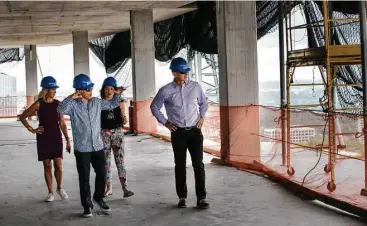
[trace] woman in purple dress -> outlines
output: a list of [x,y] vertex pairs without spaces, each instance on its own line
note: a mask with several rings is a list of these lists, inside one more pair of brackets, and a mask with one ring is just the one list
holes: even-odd
[[[59,104],[58,100],[54,99],[58,86],[55,79],[50,76],[42,78],[41,84],[42,90],[38,96],[38,100],[29,107],[20,117],[20,119],[24,126],[32,133],[36,134],[37,144],[38,161],[42,161],[44,168],[44,175],[48,189],[48,194],[45,201],[48,202],[54,201],[52,177],[52,166],[51,161],[53,161],[54,169],[55,169],[54,173],[57,183],[57,192],[63,200],[68,198],[68,197],[64,189],[62,189],[62,176],[63,172],[62,170],[63,148],[62,136],[60,128],[66,140],[66,148],[69,153],[71,148],[70,141],[68,136],[67,127],[63,116],[56,111]],[[39,127],[35,129],[30,126],[26,119],[27,118],[36,114],[37,113],[39,121]]]

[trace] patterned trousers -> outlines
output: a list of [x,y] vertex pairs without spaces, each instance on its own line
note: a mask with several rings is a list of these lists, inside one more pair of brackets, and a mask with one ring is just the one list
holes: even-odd
[[118,128],[116,129],[103,129],[102,132],[102,139],[104,143],[106,148],[105,152],[106,160],[106,174],[105,178],[106,184],[111,183],[112,179],[111,162],[112,157],[111,156],[111,148],[114,155],[116,167],[117,167],[119,179],[123,189],[127,189],[126,172],[124,161],[125,150],[124,149],[124,133],[122,128]]

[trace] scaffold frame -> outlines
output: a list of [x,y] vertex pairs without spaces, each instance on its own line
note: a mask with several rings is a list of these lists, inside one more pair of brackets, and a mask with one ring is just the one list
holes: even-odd
[[[351,21],[351,18],[340,19],[333,19],[332,13],[331,1],[323,0],[323,20],[316,23],[294,26],[293,27],[290,13],[285,19],[285,35],[286,43],[285,47],[286,51],[285,75],[286,103],[281,103],[282,113],[281,119],[282,121],[282,155],[283,163],[287,168],[287,173],[292,176],[296,173],[291,164],[291,150],[292,146],[291,142],[291,114],[293,109],[298,110],[311,110],[316,105],[292,105],[291,100],[291,88],[298,86],[312,86],[317,85],[325,87],[325,103],[318,104],[324,108],[323,113],[325,117],[328,135],[328,141],[326,145],[321,144],[320,149],[328,149],[328,163],[324,166],[324,171],[329,174],[329,180],[326,188],[331,192],[335,191],[336,187],[335,180],[335,172],[334,168],[338,149],[345,149],[342,135],[346,135],[341,131],[336,114],[345,109],[337,109],[335,106],[336,95],[335,97],[336,79],[336,72],[338,67],[350,65],[358,65],[362,63],[361,44],[337,45],[333,44],[331,38],[335,21],[342,22],[346,22]],[[299,29],[304,29],[308,26],[322,26],[324,31],[324,46],[316,48],[299,49],[295,50],[293,44],[292,30]],[[305,67],[307,66],[318,66],[324,83],[310,84],[293,84],[293,78],[296,67]],[[367,120],[364,120],[364,131],[367,131]],[[282,7],[286,7],[290,3],[284,2]],[[366,182],[365,187],[367,189],[367,173],[365,173]],[[350,86],[357,86],[362,84],[347,84]],[[358,18],[352,18],[355,21],[362,21]],[[366,141],[363,149],[367,150]],[[366,11],[365,4],[363,10]],[[366,119],[366,113],[363,118]],[[366,163],[365,172],[367,167]]]

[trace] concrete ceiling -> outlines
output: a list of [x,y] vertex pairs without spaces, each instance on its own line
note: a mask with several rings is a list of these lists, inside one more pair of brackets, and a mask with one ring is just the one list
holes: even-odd
[[0,1],[0,47],[14,47],[32,44],[43,45],[55,45],[72,43],[72,39],[71,32],[77,30],[88,30],[90,39],[127,30],[130,28],[130,10],[153,9],[154,22],[159,21],[189,12],[196,9],[195,4],[190,4],[194,1]]

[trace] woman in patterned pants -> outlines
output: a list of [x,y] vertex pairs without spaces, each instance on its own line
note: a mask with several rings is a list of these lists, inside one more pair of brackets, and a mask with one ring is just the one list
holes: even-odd
[[[111,164],[112,157],[111,148],[114,156],[120,182],[124,193],[124,197],[129,197],[135,194],[127,188],[126,173],[124,159],[125,152],[124,147],[124,137],[123,126],[127,121],[125,113],[125,104],[120,102],[120,106],[112,110],[102,111],[101,116],[102,138],[106,148],[106,153],[105,151],[106,159],[106,183],[105,196],[112,195],[112,187],[111,183],[112,179]],[[116,80],[112,77],[107,77],[104,81],[102,88],[100,92],[101,98],[108,100],[112,98],[114,94],[117,84]]]

